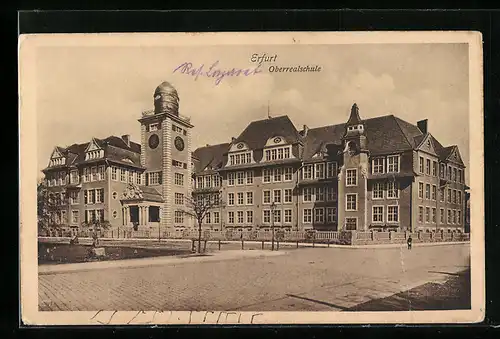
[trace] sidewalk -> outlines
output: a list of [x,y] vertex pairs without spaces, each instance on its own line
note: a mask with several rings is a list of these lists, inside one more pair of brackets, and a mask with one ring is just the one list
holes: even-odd
[[171,265],[191,263],[211,262],[227,260],[235,260],[245,258],[258,258],[282,255],[287,253],[283,251],[241,250],[230,250],[198,255],[197,254],[182,256],[155,257],[135,259],[113,260],[97,262],[49,265],[38,265],[38,271],[39,275],[59,273],[76,272],[92,270],[99,270],[111,268],[119,268],[142,267],[161,265]]

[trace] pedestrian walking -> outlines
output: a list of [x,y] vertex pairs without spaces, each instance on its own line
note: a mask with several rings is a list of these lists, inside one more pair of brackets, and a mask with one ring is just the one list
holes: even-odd
[[412,239],[411,235],[410,235],[407,240],[408,251],[409,250],[413,249],[412,248]]

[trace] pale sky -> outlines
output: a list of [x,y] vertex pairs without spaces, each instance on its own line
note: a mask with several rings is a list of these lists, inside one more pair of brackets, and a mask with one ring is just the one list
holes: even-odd
[[[310,128],[346,122],[353,102],[358,103],[361,119],[393,114],[411,123],[427,118],[429,131],[445,146],[457,144],[467,168],[469,164],[469,129],[468,44],[362,44],[358,45],[324,45],[189,47],[44,47],[37,51],[37,69],[38,169],[46,167],[54,146],[66,146],[76,143],[88,142],[92,137],[103,138],[112,135],[130,134],[133,141],[140,142],[140,123],[141,111],[153,108],[153,93],[157,85],[166,80],[177,89],[180,99],[180,115],[190,116],[193,126],[193,149],[208,144],[229,142],[233,136],[237,137],[250,121],[267,118],[268,100],[272,116],[287,114],[299,130],[306,123]],[[221,69],[254,67],[249,58],[255,53],[277,54],[276,66],[320,65],[322,72],[306,73],[268,73],[268,64],[263,64],[263,72],[253,76],[226,78],[217,86],[212,78],[200,77],[196,80],[190,76],[172,71],[183,62],[192,62],[194,66],[204,64],[206,69],[217,60]]]

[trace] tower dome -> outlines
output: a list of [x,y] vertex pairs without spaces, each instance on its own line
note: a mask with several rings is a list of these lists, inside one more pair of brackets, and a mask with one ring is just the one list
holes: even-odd
[[173,114],[179,116],[179,97],[177,92],[175,88],[168,82],[164,81],[157,87],[154,93],[154,100],[155,114],[166,113]]

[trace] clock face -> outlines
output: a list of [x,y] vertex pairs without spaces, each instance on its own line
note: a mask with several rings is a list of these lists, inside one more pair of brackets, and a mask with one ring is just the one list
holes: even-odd
[[151,135],[148,142],[151,149],[155,149],[159,144],[159,139],[158,135],[154,134],[152,135]]
[[184,140],[181,137],[177,136],[174,141],[175,146],[179,151],[183,151],[185,146],[184,144]]

